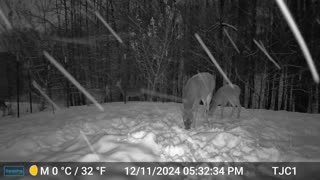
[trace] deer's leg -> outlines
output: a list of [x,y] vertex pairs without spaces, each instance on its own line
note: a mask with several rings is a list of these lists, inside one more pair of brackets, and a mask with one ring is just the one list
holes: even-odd
[[241,105],[238,99],[236,103],[238,110],[237,118],[239,119],[240,117]]
[[223,119],[223,114],[225,103],[221,103],[221,119]]
[[212,93],[209,93],[209,94],[206,99],[206,104],[205,108],[206,108],[205,114],[206,116],[205,117],[207,121],[210,128],[211,128],[211,124],[209,120],[209,116],[210,104],[212,97]]
[[125,102],[128,102],[129,100],[129,96],[126,96]]
[[209,116],[213,116],[213,112],[214,112],[217,106],[215,106],[217,105],[213,103],[215,102],[210,102],[209,106],[209,110],[208,114]]
[[232,105],[232,110],[230,114],[230,116],[231,118],[233,114],[236,107],[236,104],[234,103],[230,104]]
[[210,104],[212,97],[212,93],[209,93],[209,94],[206,99],[205,102],[206,100],[206,107],[205,105],[206,109],[206,112],[209,112]]
[[208,107],[207,102],[207,98],[205,99],[200,100],[203,102],[204,108],[203,107],[204,110],[203,112],[204,116],[204,120],[205,118],[208,122],[208,117],[207,113],[208,115],[207,105]]
[[196,114],[194,115],[193,116],[192,122],[192,126],[193,128],[197,127],[196,120],[197,122],[198,116],[198,112],[199,102],[195,102],[194,106],[193,104],[192,112]]

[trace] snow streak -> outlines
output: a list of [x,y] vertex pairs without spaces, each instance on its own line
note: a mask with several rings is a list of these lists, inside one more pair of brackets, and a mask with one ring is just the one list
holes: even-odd
[[88,145],[89,147],[92,152],[93,153],[97,155],[97,154],[92,145],[85,134],[84,134],[82,130],[80,130],[80,133],[83,138]]
[[302,36],[300,31],[293,18],[289,10],[283,0],[276,0],[277,3],[281,11],[293,33],[305,57],[310,70],[312,75],[315,82],[318,83],[320,82],[319,75],[315,66],[314,62],[307,46]]
[[8,30],[12,29],[12,25],[11,24],[5,15],[1,8],[0,9],[0,16],[3,20],[6,25]]
[[123,44],[123,41],[122,40],[117,34],[111,27],[104,19],[97,10],[96,12],[95,10],[95,14],[98,18],[107,28],[115,37],[119,42]]
[[267,51],[265,47],[260,40],[260,43],[258,42],[254,39],[253,40],[254,42],[259,48],[268,58],[278,69],[282,69],[281,68],[270,55]]
[[50,54],[45,51],[43,51],[44,56],[62,73],[68,80],[72,83],[95,105],[99,110],[104,111],[104,109],[95,99],[91,94],[87,92],[83,86],[77,81],[75,79],[68,71],[64,69],[64,67],[53,58]]
[[59,106],[56,105],[50,98],[42,89],[36,82],[36,81],[33,80],[32,85],[33,83],[33,85],[40,93],[49,103],[51,103],[56,110],[60,110]]
[[[95,10],[94,13],[97,17],[107,28],[118,41],[122,44],[123,44],[123,42],[119,35],[114,31],[111,27],[104,19],[99,12]],[[95,9],[95,7],[93,3],[89,0],[86,0],[87,3],[94,9]]]
[[224,32],[228,38],[235,49],[240,55],[240,51],[234,42],[226,29],[224,27],[223,31],[224,29]]
[[218,70],[226,81],[229,83],[232,88],[234,88],[233,84],[232,83],[229,78],[228,78],[224,72],[221,67],[215,59],[209,50],[204,43],[200,37],[196,32],[195,35],[195,36],[197,40],[198,40],[200,44],[207,54],[212,61],[214,63]]

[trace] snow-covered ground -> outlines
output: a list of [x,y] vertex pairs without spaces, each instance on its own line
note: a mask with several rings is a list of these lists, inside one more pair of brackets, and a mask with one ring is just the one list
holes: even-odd
[[[294,161],[320,161],[320,114],[295,113],[280,111],[242,109],[240,119],[232,118],[221,119],[219,108],[210,119],[212,123],[212,128],[209,127],[201,114],[203,110],[200,106],[197,119],[199,125],[196,129],[184,130],[181,112],[182,104],[176,103],[130,102],[126,104],[119,102],[102,104],[106,112],[102,112],[92,105],[88,106],[74,107],[56,112],[49,111],[30,114],[25,114],[19,119],[8,116],[0,118],[0,161],[59,161],[63,162],[78,161],[88,161],[92,162],[101,161],[122,161],[144,161],[183,161],[202,162],[206,161],[215,162],[225,161],[229,162]],[[229,113],[231,108],[226,108],[225,116]]]

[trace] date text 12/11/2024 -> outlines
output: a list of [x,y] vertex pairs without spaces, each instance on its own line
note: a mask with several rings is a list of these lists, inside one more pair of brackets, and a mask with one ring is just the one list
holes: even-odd
[[144,176],[172,176],[187,175],[185,176],[192,175],[206,176],[219,175],[240,175],[240,176],[244,174],[243,167],[200,167],[164,167],[166,166],[162,167],[161,166],[157,167],[137,167],[134,166],[130,167],[126,167],[124,168],[126,175],[137,176],[141,175]]

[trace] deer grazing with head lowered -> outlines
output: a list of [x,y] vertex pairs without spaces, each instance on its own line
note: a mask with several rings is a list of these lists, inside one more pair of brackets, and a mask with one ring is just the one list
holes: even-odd
[[129,100],[130,96],[131,98],[138,97],[140,99],[144,100],[144,96],[142,92],[142,89],[140,88],[131,88],[133,87],[129,88],[129,87],[123,89],[121,83],[121,78],[118,82],[117,80],[116,86],[119,88],[122,95],[124,99],[124,103],[125,103]]
[[215,80],[213,75],[209,73],[205,72],[201,73],[199,73],[193,76],[189,79],[184,87],[183,92],[183,120],[185,128],[186,129],[190,129],[191,125],[196,128],[196,121],[193,114],[193,111],[197,111],[200,101],[202,101],[205,108],[205,113],[207,114],[209,109],[209,105],[211,100],[213,91],[215,87]]
[[241,89],[236,85],[234,83],[232,88],[230,85],[225,85],[218,89],[212,98],[210,105],[209,115],[212,116],[218,105],[221,105],[221,118],[223,118],[223,114],[224,108],[229,102],[232,106],[232,110],[230,116],[231,118],[232,114],[233,116],[234,110],[237,106],[238,111],[237,118],[241,117],[240,116],[241,106],[239,98],[241,91]]

